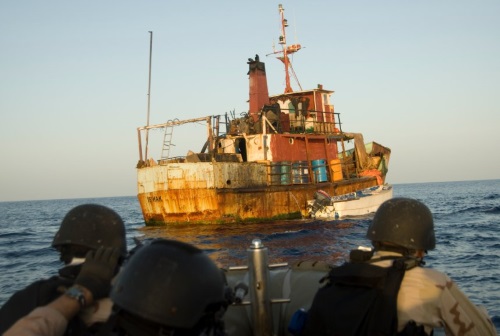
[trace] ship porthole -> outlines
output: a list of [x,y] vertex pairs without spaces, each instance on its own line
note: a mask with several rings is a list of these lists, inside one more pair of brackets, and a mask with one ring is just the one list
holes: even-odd
[[226,183],[227,185],[231,185],[231,180],[227,180]]
[[292,138],[290,138],[289,141],[290,144],[293,144],[294,143],[294,139]]

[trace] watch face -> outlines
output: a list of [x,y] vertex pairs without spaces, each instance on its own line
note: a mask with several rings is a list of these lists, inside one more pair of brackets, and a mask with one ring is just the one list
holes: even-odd
[[65,295],[76,300],[77,300],[81,307],[84,307],[85,305],[85,297],[82,291],[78,288],[73,286],[74,287],[70,287],[65,293]]

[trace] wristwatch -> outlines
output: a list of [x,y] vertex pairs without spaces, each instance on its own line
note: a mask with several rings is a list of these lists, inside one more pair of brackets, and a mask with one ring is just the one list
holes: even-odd
[[65,291],[65,295],[73,299],[77,300],[81,308],[85,307],[86,302],[85,297],[83,292],[80,288],[76,286],[73,286],[71,287]]

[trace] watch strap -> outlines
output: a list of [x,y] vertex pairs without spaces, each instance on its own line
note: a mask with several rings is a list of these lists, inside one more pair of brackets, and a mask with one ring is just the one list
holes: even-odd
[[71,287],[65,291],[65,295],[73,299],[77,300],[81,308],[85,307],[86,303],[85,296],[82,290],[77,286],[73,286]]

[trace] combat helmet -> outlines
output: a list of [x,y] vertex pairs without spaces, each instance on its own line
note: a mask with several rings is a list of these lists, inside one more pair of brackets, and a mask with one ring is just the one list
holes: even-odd
[[[194,246],[180,241],[161,239],[156,239],[149,243],[139,248],[130,258],[118,276],[110,295],[115,307],[119,327],[124,328],[131,334],[146,334],[137,331],[144,325],[153,326],[162,332],[174,330],[205,330],[205,328],[215,329],[227,307],[227,303],[225,295],[226,281],[221,269],[201,250]],[[137,323],[137,317],[144,323]],[[125,316],[129,321],[124,321]],[[134,316],[136,320],[131,320]]]
[[409,250],[430,250],[435,248],[435,241],[434,224],[432,214],[428,207],[420,201],[414,199],[401,197],[388,200],[381,204],[375,214],[372,222],[368,228],[367,233],[367,238],[374,242],[382,242],[391,243],[405,248]]
[[68,212],[63,219],[59,229],[54,238],[52,246],[58,249],[67,246],[78,246],[90,249],[96,249],[100,247],[113,247],[118,248],[123,256],[127,254],[125,227],[122,218],[113,210],[107,207],[96,204],[83,204],[75,207]]

